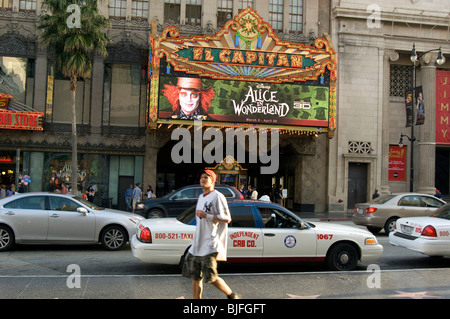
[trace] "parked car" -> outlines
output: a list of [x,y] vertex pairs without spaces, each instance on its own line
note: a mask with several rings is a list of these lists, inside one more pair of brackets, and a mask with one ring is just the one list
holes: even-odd
[[[277,204],[262,201],[246,200],[228,200],[232,221],[228,226],[227,247],[228,251],[227,262],[240,262],[244,263],[255,262],[326,262],[331,269],[338,270],[351,270],[357,267],[358,260],[365,262],[372,262],[378,259],[382,254],[383,248],[377,241],[376,237],[366,230],[355,227],[320,222],[314,223],[305,222],[293,213]],[[194,206],[176,218],[145,219],[137,225],[137,231],[131,241],[132,252],[135,257],[144,262],[160,264],[171,264],[175,265],[181,263],[193,240],[196,222]]]
[[443,206],[446,202],[431,195],[414,193],[404,193],[400,194],[395,194],[381,195],[369,202],[356,204],[354,208],[354,214],[352,219],[355,224],[365,226],[373,233],[377,233],[384,228],[386,233],[392,232],[395,228],[395,221],[399,218],[403,217],[424,216],[430,216],[439,208]]
[[23,193],[0,199],[0,251],[11,249],[14,244],[95,244],[101,243],[106,250],[118,250],[124,247],[135,232],[137,223],[145,218],[138,215],[116,210],[101,208],[88,201],[76,196],[67,194],[45,193]]
[[450,205],[446,204],[440,208],[430,217],[415,217],[401,218],[397,220],[395,230],[389,234],[389,242],[393,245],[401,247],[430,256],[450,256]]
[[[199,196],[203,191],[200,185],[198,184],[183,187],[175,191],[160,198],[145,200],[138,203],[134,212],[146,218],[177,217],[185,210],[196,204]],[[221,192],[227,198],[238,198],[243,199],[242,194],[235,187],[220,184],[215,185],[215,189]]]

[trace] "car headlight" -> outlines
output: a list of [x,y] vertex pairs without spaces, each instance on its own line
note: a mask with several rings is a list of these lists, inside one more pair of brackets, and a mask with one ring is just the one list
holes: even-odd
[[137,209],[144,209],[145,207],[145,205],[141,203],[138,203],[136,206]]
[[375,245],[379,243],[377,241],[376,238],[366,238],[365,241],[365,245]]

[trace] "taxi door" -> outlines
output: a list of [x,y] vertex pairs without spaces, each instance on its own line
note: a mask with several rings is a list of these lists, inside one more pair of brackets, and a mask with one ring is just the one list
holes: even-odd
[[90,212],[86,215],[83,214],[77,211],[77,208],[81,206],[78,203],[67,197],[49,196],[49,206],[50,210],[48,212],[49,226],[47,239],[50,241],[62,241],[85,242],[89,242],[98,241],[95,237],[95,217],[94,213]]
[[251,262],[251,258],[261,258],[263,250],[263,238],[261,229],[256,227],[255,218],[255,213],[251,205],[230,206],[229,207],[231,213],[232,221],[228,226],[227,246],[228,258],[239,258],[240,262],[246,259]]
[[264,243],[263,258],[272,260],[301,261],[306,261],[311,260],[316,257],[316,234],[313,228],[299,229],[298,220],[283,210],[275,207],[262,207],[258,207],[263,222],[264,228],[262,228],[263,241]]

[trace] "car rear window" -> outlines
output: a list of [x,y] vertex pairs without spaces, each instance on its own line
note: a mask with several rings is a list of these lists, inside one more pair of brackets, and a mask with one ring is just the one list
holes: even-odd
[[376,204],[383,204],[395,197],[395,195],[380,195],[380,196],[372,200],[371,203]]
[[45,210],[45,200],[43,196],[30,196],[32,197],[27,197],[21,198],[11,202],[4,205],[5,208],[12,209],[16,208],[17,209],[41,210]]
[[431,207],[438,208],[444,205],[443,203],[436,199],[428,196],[422,196],[422,200],[424,204],[425,207]]
[[225,197],[230,198],[235,197],[234,193],[229,189],[228,188],[220,187],[216,187],[215,189],[222,193]]

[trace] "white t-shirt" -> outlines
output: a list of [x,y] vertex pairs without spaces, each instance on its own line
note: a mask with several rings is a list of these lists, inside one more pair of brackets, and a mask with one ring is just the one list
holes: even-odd
[[[205,256],[209,254],[217,252],[218,253],[217,260],[226,260],[227,252],[227,233],[228,223],[210,221],[208,218],[200,218],[196,216],[196,231],[195,231],[193,243],[189,250],[190,253],[195,256]],[[197,204],[196,210],[202,210],[209,214],[216,215],[220,219],[228,221],[231,221],[231,216],[225,196],[217,190],[214,190],[206,195],[200,194]]]

